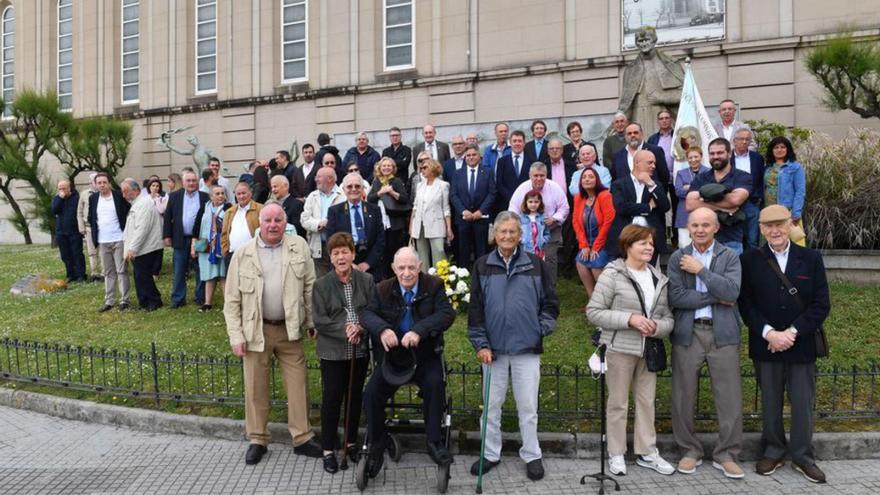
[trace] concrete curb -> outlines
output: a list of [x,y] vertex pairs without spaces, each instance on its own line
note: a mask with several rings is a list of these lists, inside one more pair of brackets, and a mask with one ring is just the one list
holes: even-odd
[[[0,406],[12,407],[65,419],[116,426],[157,433],[189,435],[244,442],[244,421],[223,418],[182,415],[150,410],[96,403],[7,388],[0,388]],[[844,433],[816,433],[812,439],[817,458],[823,460],[860,459],[880,459],[880,432],[848,432]],[[599,457],[599,435],[595,433],[571,433],[539,432],[539,440],[543,453],[549,457],[595,459]],[[453,434],[453,453],[476,454],[479,450],[479,432],[463,432],[455,430]],[[757,460],[760,450],[760,433],[743,433],[741,461]],[[659,451],[669,459],[676,459],[677,449],[671,434],[658,435],[657,444]],[[270,423],[269,428],[274,443],[291,443],[286,424]],[[519,447],[519,433],[503,433],[503,451],[514,456]],[[401,443],[409,452],[423,449],[423,435],[402,435]],[[707,455],[711,455],[716,434],[698,434]]]

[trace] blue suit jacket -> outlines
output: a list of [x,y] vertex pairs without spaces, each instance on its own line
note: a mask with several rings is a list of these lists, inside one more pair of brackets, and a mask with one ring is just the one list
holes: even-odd
[[[365,262],[369,264],[371,272],[379,267],[385,244],[384,226],[382,222],[381,214],[378,206],[362,201],[361,203],[366,238],[367,254],[365,258],[356,257],[356,263]],[[345,232],[351,234],[351,225],[348,200],[344,202],[333,206],[328,209],[327,222],[325,229],[328,238],[337,232]]]
[[[456,165],[456,161],[454,157],[450,157],[443,165],[443,180],[451,185],[455,179]],[[466,163],[462,159],[462,168],[466,167]]]
[[[654,174],[652,176],[654,181],[666,186],[670,183],[669,172],[666,165],[665,151],[658,146],[646,142],[643,146],[643,149],[653,152],[655,156],[656,165]],[[619,179],[628,177],[630,173],[627,156],[628,152],[627,147],[625,147],[613,155],[613,163],[609,168],[612,176],[612,180],[615,181]]]
[[[750,165],[750,171],[752,178],[752,190],[750,195],[750,199],[752,202],[760,205],[763,200],[764,194],[764,177],[765,165],[764,158],[758,153],[754,151],[749,151]],[[729,161],[734,162],[735,159],[733,153]]]
[[526,164],[526,158],[524,155],[521,159],[519,176],[516,173],[512,155],[502,157],[498,162],[496,174],[496,188],[497,194],[496,203],[498,206],[498,211],[502,211],[508,208],[511,197],[518,186],[529,179],[530,164]]
[[454,211],[453,218],[455,222],[463,222],[461,215],[463,211],[474,211],[478,209],[482,212],[483,217],[490,218],[492,213],[496,195],[496,186],[492,170],[479,165],[475,187],[475,193],[472,198],[469,192],[469,167],[466,166],[456,172],[454,180],[451,186],[451,194],[450,201]]
[[[767,257],[773,263],[777,263],[768,246],[746,252],[742,256],[742,284],[738,302],[741,315],[749,329],[749,356],[756,361],[776,361],[809,363],[816,360],[815,333],[830,313],[829,289],[822,257],[818,251],[798,246],[791,242],[788,260],[784,273],[796,289],[805,307],[800,307],[768,264]],[[799,331],[793,346],[786,351],[771,353],[767,348],[767,342],[761,334],[766,323],[778,331],[793,326]]]

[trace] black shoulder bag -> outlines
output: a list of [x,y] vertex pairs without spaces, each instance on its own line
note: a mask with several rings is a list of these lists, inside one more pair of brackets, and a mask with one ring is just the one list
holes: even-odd
[[[798,289],[794,287],[790,280],[781,270],[777,263],[775,263],[765,253],[762,248],[760,252],[777,277],[781,280],[787,291],[794,299],[796,304],[803,309],[807,309],[799,295]],[[826,335],[821,324],[815,331],[815,349],[817,358],[823,358],[829,356],[829,347]]]
[[[645,347],[644,356],[648,371],[655,372],[659,372],[665,370],[667,366],[666,349],[663,340],[651,337],[645,337]],[[638,284],[633,279],[629,278],[639,300],[643,316],[648,317],[644,300]]]

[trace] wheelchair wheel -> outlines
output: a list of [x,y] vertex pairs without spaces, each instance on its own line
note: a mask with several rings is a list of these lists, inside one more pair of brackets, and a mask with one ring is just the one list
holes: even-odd
[[387,439],[386,446],[386,450],[391,460],[396,463],[401,459],[403,453],[399,439],[394,435],[389,434]]
[[437,486],[439,493],[447,493],[448,485],[450,477],[450,465],[443,466],[437,466]]
[[368,456],[363,454],[359,460],[356,467],[356,484],[359,491],[363,492],[367,485],[369,477],[367,472],[367,468],[368,462],[367,460]]

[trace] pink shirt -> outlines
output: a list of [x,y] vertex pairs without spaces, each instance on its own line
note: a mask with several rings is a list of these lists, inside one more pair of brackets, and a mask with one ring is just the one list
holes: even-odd
[[551,171],[552,179],[564,192],[567,188],[568,184],[566,183],[565,164],[563,160],[558,160],[560,161],[551,164]]
[[[544,205],[544,217],[553,217],[559,224],[563,223],[569,214],[569,207],[567,197],[564,189],[560,188],[554,181],[546,180],[543,188],[541,192]],[[527,180],[517,187],[512,196],[510,201],[508,210],[518,214],[520,213],[520,207],[527,192],[532,191],[532,185],[531,180]]]

